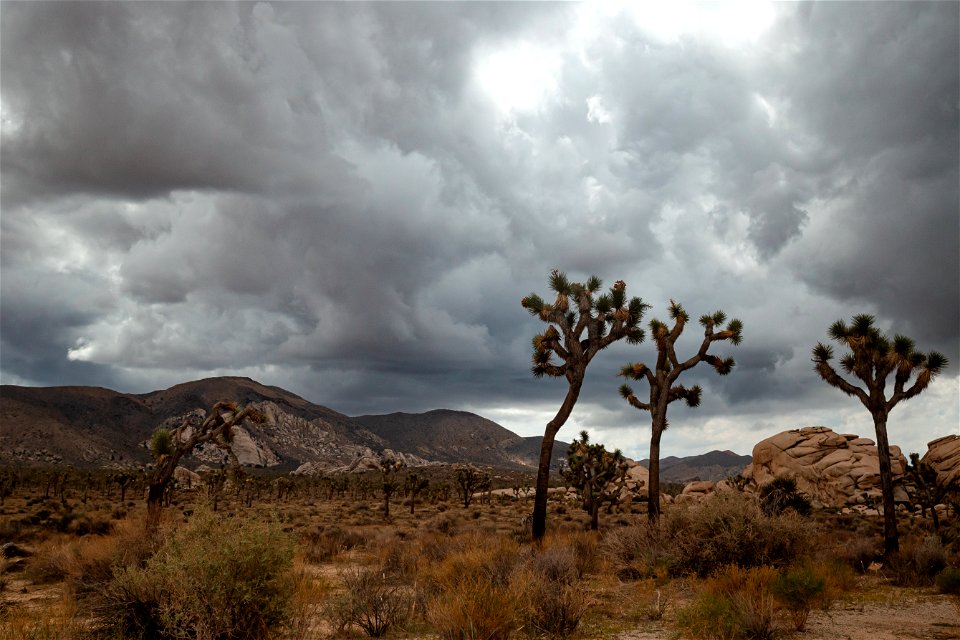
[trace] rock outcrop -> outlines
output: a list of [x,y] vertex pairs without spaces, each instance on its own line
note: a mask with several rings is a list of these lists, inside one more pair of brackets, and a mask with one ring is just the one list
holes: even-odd
[[928,442],[928,450],[921,459],[921,462],[928,464],[937,472],[939,483],[945,486],[960,489],[960,435],[950,435]]
[[[748,488],[755,490],[777,477],[786,476],[795,478],[799,490],[809,496],[816,505],[840,507],[861,504],[875,504],[880,502],[882,496],[879,471],[879,454],[874,441],[851,434],[838,434],[826,427],[818,426],[791,430],[779,433],[758,443],[753,450],[753,461],[742,474],[749,481]],[[905,471],[907,463],[898,446],[891,446],[890,450],[896,502],[909,502],[907,494],[899,484]]]

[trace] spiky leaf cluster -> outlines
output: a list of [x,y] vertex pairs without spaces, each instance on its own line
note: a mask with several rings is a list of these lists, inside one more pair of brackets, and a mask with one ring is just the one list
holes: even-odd
[[[850,324],[838,319],[828,329],[829,338],[850,350],[840,357],[839,361],[842,371],[854,376],[865,383],[866,390],[853,384],[838,374],[830,363],[834,356],[833,348],[829,344],[819,343],[812,350],[814,368],[825,381],[849,395],[858,397],[868,409],[888,411],[901,401],[919,395],[948,364],[947,358],[935,350],[925,354],[916,350],[914,341],[906,336],[897,334],[892,340],[876,328],[874,315],[859,314],[852,317]],[[882,392],[887,378],[894,374],[894,391],[888,400]],[[908,386],[915,373],[917,378]]]
[[651,367],[644,363],[631,363],[621,368],[619,375],[632,380],[646,380],[650,386],[650,402],[642,402],[627,384],[621,385],[619,390],[622,397],[637,409],[650,411],[657,406],[665,391],[668,403],[682,399],[691,407],[699,406],[703,389],[698,385],[689,388],[675,383],[680,374],[701,362],[709,363],[719,375],[727,375],[736,364],[733,358],[721,358],[707,352],[713,342],[728,341],[735,345],[741,344],[743,326],[741,320],[733,319],[728,322],[726,314],[722,311],[702,315],[699,320],[704,329],[704,338],[697,353],[681,362],[675,352],[675,344],[689,320],[689,315],[682,305],[671,299],[668,310],[672,325],[655,318],[650,320],[649,326],[658,354],[655,366]]
[[[633,344],[644,340],[644,331],[639,325],[648,306],[638,297],[627,299],[625,282],[619,280],[605,293],[598,295],[603,283],[597,276],[590,276],[585,283],[572,282],[560,270],[552,270],[548,284],[555,295],[551,303],[533,292],[522,299],[521,304],[530,314],[549,324],[545,331],[532,339],[532,372],[535,377],[563,377],[574,366],[584,367],[596,353],[618,340],[625,339]],[[554,355],[560,362],[554,361]]]
[[173,451],[173,441],[170,429],[160,427],[153,433],[150,444],[150,448],[151,454],[155,461],[158,461],[164,457],[170,455]]

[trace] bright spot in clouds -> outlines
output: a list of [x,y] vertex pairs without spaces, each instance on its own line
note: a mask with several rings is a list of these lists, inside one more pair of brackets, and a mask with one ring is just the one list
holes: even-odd
[[561,59],[556,52],[533,45],[528,42],[521,42],[515,45],[489,53],[482,57],[477,66],[476,77],[480,86],[502,112],[527,111],[534,110],[557,89],[556,74],[560,67]]

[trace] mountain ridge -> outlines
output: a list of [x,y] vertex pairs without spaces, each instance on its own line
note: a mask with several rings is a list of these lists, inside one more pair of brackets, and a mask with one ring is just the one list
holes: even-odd
[[[264,425],[245,424],[240,431],[241,458],[246,464],[276,467],[278,471],[292,470],[308,462],[318,469],[339,468],[362,456],[396,455],[415,462],[464,463],[535,471],[542,438],[525,438],[496,423],[472,413],[442,408],[419,414],[400,413],[352,417],[309,401],[279,387],[268,386],[246,377],[215,377],[181,383],[165,389],[140,394],[124,393],[101,387],[66,386],[58,387],[25,387],[10,385],[0,386],[0,462],[16,464],[72,464],[78,466],[134,466],[149,461],[145,443],[160,424],[176,425],[183,415],[225,399],[258,406],[269,418]],[[205,451],[184,460],[189,466],[218,460],[219,452]],[[557,442],[554,451],[554,464],[565,455],[567,443]]]

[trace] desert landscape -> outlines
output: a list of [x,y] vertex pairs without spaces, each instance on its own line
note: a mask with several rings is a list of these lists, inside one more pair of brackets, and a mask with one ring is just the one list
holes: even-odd
[[[350,418],[248,379],[222,378],[189,383],[137,400],[145,406],[185,406],[186,399],[228,392],[261,409],[266,422],[244,422],[233,440],[245,462],[237,470],[199,449],[179,463],[154,520],[148,510],[149,432],[130,431],[106,452],[90,446],[56,449],[56,442],[75,442],[98,414],[86,405],[113,406],[101,390],[72,388],[69,414],[54,401],[66,394],[4,388],[3,424],[17,426],[17,415],[59,415],[58,439],[30,440],[30,428],[4,429],[6,459],[0,477],[0,539],[4,547],[0,638],[323,638],[352,637],[441,638],[757,638],[960,638],[960,533],[956,489],[937,495],[936,504],[923,497],[911,464],[894,448],[902,547],[897,554],[884,558],[877,453],[870,439],[817,427],[786,431],[756,444],[749,464],[731,452],[668,461],[666,466],[701,478],[662,482],[662,522],[653,528],[647,518],[648,473],[640,463],[626,459],[617,490],[597,509],[598,529],[592,530],[584,483],[574,476],[576,447],[566,444],[552,476],[547,537],[535,544],[530,529],[535,463],[508,431],[477,416],[457,412]],[[956,487],[960,437],[950,436],[934,442],[922,461],[944,487]],[[337,418],[342,458],[304,448],[292,433],[315,439]],[[444,432],[440,452],[427,448],[432,429]],[[36,464],[39,455],[60,456],[59,464]],[[463,461],[438,460],[457,450]],[[192,419],[199,410],[160,423]]]

